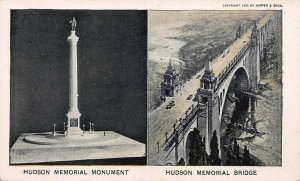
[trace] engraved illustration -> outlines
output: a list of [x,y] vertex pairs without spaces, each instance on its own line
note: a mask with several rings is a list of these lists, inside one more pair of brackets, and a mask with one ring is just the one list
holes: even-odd
[[148,114],[147,161],[147,165],[216,165],[229,166],[233,165],[278,166],[282,165],[282,41],[282,33],[281,11],[148,11],[148,69],[147,106]]
[[10,164],[133,164],[137,165],[146,164],[146,93],[147,23],[147,17],[145,11],[68,11],[43,10],[15,10],[10,13],[12,18],[11,49],[12,60],[11,75],[11,132]]

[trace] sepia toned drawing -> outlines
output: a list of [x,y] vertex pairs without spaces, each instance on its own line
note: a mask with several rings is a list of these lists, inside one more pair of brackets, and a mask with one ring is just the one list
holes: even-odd
[[282,44],[282,36],[281,11],[148,11],[148,69],[147,106],[148,114],[147,161],[148,165],[193,165],[252,166],[282,166]]
[[[129,64],[133,64],[130,69],[142,71],[146,64],[146,13],[134,11],[130,12],[93,11],[14,10],[12,14],[12,67],[11,72],[12,76],[11,89],[11,139],[13,143],[16,136],[20,135],[10,149],[10,164],[138,164],[146,164],[146,115],[142,105],[146,105],[146,76],[133,77],[125,68]],[[30,28],[33,22],[37,24],[35,28]],[[136,37],[136,41],[131,41],[132,37]],[[85,26],[92,22],[92,26]],[[136,29],[131,29],[134,24]],[[125,58],[120,58],[121,54]],[[131,130],[135,128],[135,133]],[[141,73],[146,75],[145,71]]]

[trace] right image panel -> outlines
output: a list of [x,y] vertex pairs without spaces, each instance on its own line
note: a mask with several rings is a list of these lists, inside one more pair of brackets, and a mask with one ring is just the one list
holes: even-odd
[[282,11],[148,11],[148,38],[147,117],[147,165],[195,165],[250,166],[282,166],[282,22]]

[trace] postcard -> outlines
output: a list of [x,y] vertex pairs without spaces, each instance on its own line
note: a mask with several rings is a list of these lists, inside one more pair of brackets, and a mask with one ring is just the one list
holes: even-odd
[[76,1],[5,1],[0,1],[1,22],[1,95],[1,111],[0,180],[206,180],[299,180],[300,159],[299,150],[300,120],[299,109],[299,57],[300,15],[298,11],[300,2],[266,1],[169,1]]

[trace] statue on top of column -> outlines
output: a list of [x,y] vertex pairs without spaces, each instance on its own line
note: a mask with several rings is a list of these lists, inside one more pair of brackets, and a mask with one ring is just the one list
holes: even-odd
[[71,23],[72,31],[75,31],[76,25],[77,27],[77,22],[74,16],[73,18],[70,22],[69,20],[70,25]]

